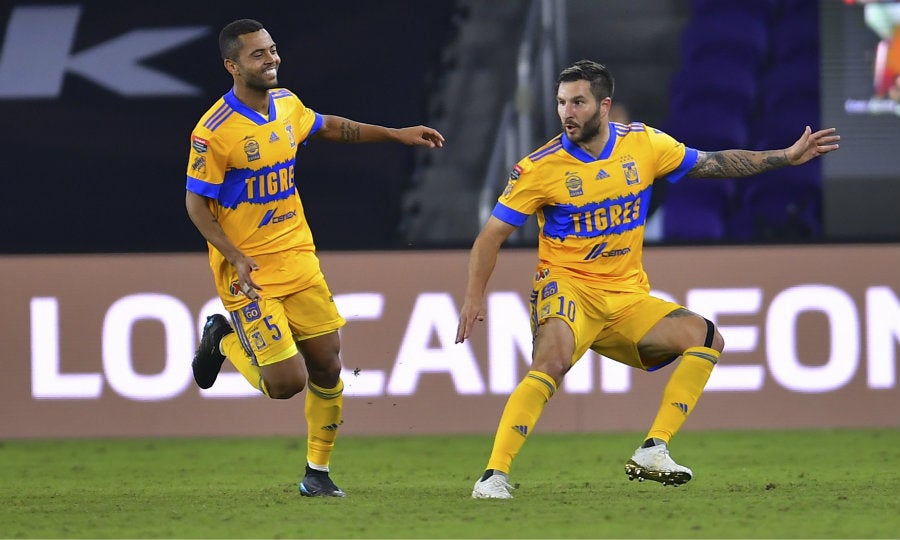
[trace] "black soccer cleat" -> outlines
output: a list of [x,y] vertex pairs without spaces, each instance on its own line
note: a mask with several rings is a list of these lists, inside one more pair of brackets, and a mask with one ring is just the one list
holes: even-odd
[[299,485],[299,490],[302,496],[313,497],[346,497],[345,493],[332,482],[327,471],[321,471],[313,469],[307,466],[305,476]]
[[225,357],[219,350],[219,344],[222,338],[234,331],[226,318],[219,313],[208,317],[203,329],[201,340],[192,362],[192,368],[195,381],[200,388],[207,389],[213,385],[219,373]]

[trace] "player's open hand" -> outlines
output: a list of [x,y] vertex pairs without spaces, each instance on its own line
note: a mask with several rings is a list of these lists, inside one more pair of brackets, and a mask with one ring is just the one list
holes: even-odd
[[443,146],[444,137],[436,130],[428,126],[417,126],[398,129],[400,141],[406,145],[424,146],[432,148]]
[[483,302],[470,302],[466,301],[460,313],[456,339],[455,343],[461,343],[468,339],[475,322],[482,322],[484,319],[484,306]]
[[259,269],[258,265],[252,257],[242,255],[234,264],[238,276],[239,286],[242,293],[252,300],[259,300],[260,296],[258,292],[263,288],[255,282],[252,277],[252,272]]
[[790,147],[785,150],[785,155],[791,165],[799,165],[807,162],[817,157],[838,149],[839,145],[837,144],[841,136],[836,134],[836,128],[828,128],[812,133],[811,129],[808,125],[801,137]]

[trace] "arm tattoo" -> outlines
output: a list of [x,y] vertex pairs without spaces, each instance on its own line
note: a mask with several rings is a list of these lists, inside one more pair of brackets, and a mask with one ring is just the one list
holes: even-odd
[[344,143],[352,143],[360,141],[360,126],[349,122],[345,121],[341,122],[340,129],[341,133],[340,137],[340,141]]
[[690,317],[697,316],[696,314],[684,308],[679,308],[665,316],[665,318],[671,318]]
[[700,178],[732,178],[749,176],[790,165],[784,150],[759,151],[739,150],[725,150],[723,151],[709,152],[699,151],[698,160],[688,173],[687,177]]

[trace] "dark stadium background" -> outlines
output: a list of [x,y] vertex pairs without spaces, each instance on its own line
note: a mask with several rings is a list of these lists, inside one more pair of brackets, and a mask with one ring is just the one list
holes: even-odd
[[[0,97],[0,174],[3,190],[0,200],[1,254],[203,252],[206,245],[185,214],[183,199],[189,134],[198,118],[232,83],[218,56],[217,33],[226,22],[243,17],[260,19],[273,34],[283,59],[278,79],[317,112],[342,115],[358,121],[396,126],[425,123],[441,129],[458,152],[439,150],[445,166],[492,147],[503,103],[515,97],[516,52],[531,3],[527,0],[345,0],[248,3],[235,1],[143,2],[13,0],[0,3],[0,46],[4,46],[11,14],[19,7],[77,7],[81,9],[70,57],[136,30],[205,26],[206,35],[140,62],[203,90],[191,97],[125,97],[68,70],[59,97]],[[787,125],[775,144],[789,144],[807,117],[818,127],[837,125],[844,138],[840,152],[805,167],[824,188],[821,235],[802,237],[791,231],[771,231],[761,242],[895,242],[900,240],[900,214],[895,211],[900,192],[900,116],[845,114],[846,100],[868,100],[875,38],[862,22],[862,3],[840,0],[641,0],[627,3],[569,0],[569,52],[573,58],[587,56],[609,63],[617,79],[617,100],[631,107],[634,118],[664,129],[686,143],[714,151],[716,144],[695,142],[697,119],[678,99],[708,100],[683,84],[698,79],[679,63],[679,53],[694,27],[717,30],[723,38],[744,33],[750,25],[710,15],[712,8],[769,12],[768,46],[771,50],[793,36],[800,49],[787,49],[787,57],[822,52],[821,83],[804,92],[786,92],[794,117],[757,114],[738,127],[745,131],[763,119]],[[477,229],[477,208],[461,195],[451,202],[445,189],[433,191],[431,213],[454,205],[460,216],[447,210],[440,225],[424,210],[418,217],[419,243],[404,235],[404,221],[428,191],[407,199],[421,153],[395,144],[349,146],[314,142],[299,151],[297,181],[319,250],[400,249],[431,247],[467,248]],[[515,14],[475,28],[487,52],[480,57],[461,57],[456,32],[474,6]],[[501,72],[487,94],[457,92],[446,84],[445,72],[454,62]],[[439,184],[450,182],[471,191],[482,184],[484,171],[460,168],[440,176]],[[466,137],[437,123],[441,113],[458,124],[485,122],[487,136]],[[673,203],[670,222],[683,215],[699,222],[698,211],[710,202],[688,193],[696,208]],[[34,59],[16,59],[22,71],[50,69],[35,50]],[[458,96],[457,110],[441,110],[439,95],[448,88]],[[727,68],[742,61],[723,63],[719,77],[728,80]],[[729,140],[716,133],[711,141],[727,146]],[[677,201],[679,189],[670,189],[666,197]],[[766,87],[761,95],[784,89]],[[698,243],[718,243],[711,236]],[[779,38],[774,28],[788,29]],[[725,51],[712,46],[714,57]]]
[[[67,74],[59,99],[0,99],[3,194],[0,226],[5,232],[0,253],[146,252],[205,250],[205,242],[190,222],[183,208],[189,134],[202,113],[230,88],[231,80],[219,58],[217,36],[220,28],[235,18],[256,18],[265,24],[276,41],[283,60],[278,79],[317,112],[336,114],[365,122],[399,126],[424,123],[425,101],[431,75],[450,24],[453,2],[446,0],[393,0],[389,2],[330,0],[326,2],[95,2],[71,2],[82,7],[72,54],[139,28],[209,26],[206,36],[152,58],[145,63],[203,89],[202,96],[166,98],[124,98],[77,75]],[[411,172],[413,154],[408,148],[389,144],[353,146],[313,142],[298,154],[298,184],[320,249],[392,246],[402,184]],[[43,5],[35,2],[3,2],[0,6],[0,33],[5,31],[13,6]]]

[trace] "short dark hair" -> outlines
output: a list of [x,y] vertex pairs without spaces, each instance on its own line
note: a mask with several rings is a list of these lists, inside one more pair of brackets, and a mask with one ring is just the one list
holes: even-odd
[[606,66],[590,60],[580,60],[562,70],[556,81],[557,91],[560,83],[577,81],[582,80],[590,82],[591,91],[598,102],[607,97],[613,97],[614,89],[614,78]]
[[261,22],[251,19],[240,19],[232,22],[223,27],[219,34],[219,46],[222,59],[234,59],[241,47],[239,36],[265,29]]

